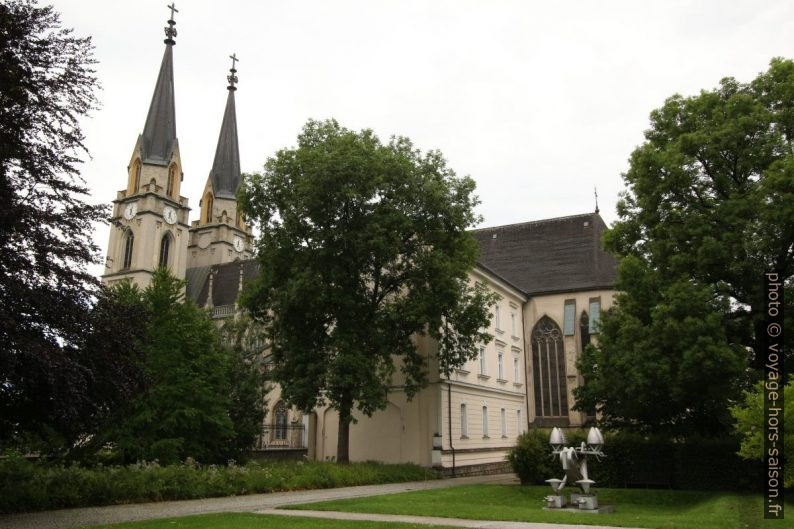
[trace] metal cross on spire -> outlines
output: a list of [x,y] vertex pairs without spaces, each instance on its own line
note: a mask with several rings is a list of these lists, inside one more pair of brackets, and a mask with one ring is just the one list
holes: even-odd
[[177,35],[177,31],[175,27],[174,13],[180,12],[176,8],[173,2],[167,6],[171,12],[169,20],[166,22],[170,25],[164,28],[166,39],[163,41],[167,44],[175,45],[174,39]]
[[236,57],[236,53],[234,53],[228,57],[232,60],[232,66],[230,69],[230,75],[227,76],[227,80],[229,83],[228,89],[233,91],[237,89],[235,85],[238,81],[236,74],[237,70],[236,69],[236,63],[240,60]]
[[594,187],[595,207],[595,213],[598,214],[599,212],[598,202],[598,198],[597,189],[595,185]]

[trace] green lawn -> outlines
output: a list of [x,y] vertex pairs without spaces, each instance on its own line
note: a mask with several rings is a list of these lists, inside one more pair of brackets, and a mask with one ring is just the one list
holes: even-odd
[[760,495],[711,492],[633,489],[600,489],[599,503],[615,505],[615,513],[597,515],[582,513],[549,512],[542,510],[543,499],[550,491],[549,487],[508,485],[471,485],[444,489],[430,490],[290,506],[290,509],[345,511],[353,512],[420,515],[488,520],[568,523],[661,529],[745,529],[768,528],[773,529],[794,528],[794,504],[787,503],[787,521],[766,521],[762,519]]
[[262,515],[250,513],[220,513],[213,514],[164,519],[152,521],[131,522],[121,524],[94,526],[85,529],[315,529],[454,529],[445,527],[413,524],[365,522],[358,521],[330,520],[285,516]]

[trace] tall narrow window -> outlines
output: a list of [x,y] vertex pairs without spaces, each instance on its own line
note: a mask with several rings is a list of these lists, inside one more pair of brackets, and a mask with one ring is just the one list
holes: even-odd
[[165,234],[161,240],[160,250],[159,265],[161,267],[168,267],[169,258],[170,242],[170,234]]
[[516,313],[511,313],[511,335],[513,336],[517,336]]
[[483,437],[486,438],[488,437],[488,410],[487,406],[483,406],[482,409],[482,421]]
[[519,384],[521,383],[520,369],[520,365],[519,358],[514,356],[513,361],[514,379],[514,383]]
[[581,350],[584,351],[586,347],[590,344],[589,318],[587,312],[583,311],[580,318],[580,324],[581,346]]
[[460,404],[460,417],[461,433],[461,437],[464,438],[468,437],[468,432],[467,411],[467,407],[465,403]]
[[208,223],[212,222],[213,203],[213,199],[212,195],[208,194],[206,197],[206,213],[205,222]]
[[598,333],[598,326],[600,322],[600,298],[591,298],[589,305],[589,333],[592,334]]
[[141,164],[140,160],[136,160],[134,164],[133,172],[134,171],[132,192],[136,193],[140,190],[141,168]]
[[288,415],[286,406],[283,401],[279,401],[274,409],[274,438],[277,440],[287,440],[287,431]]
[[500,418],[501,436],[503,437],[507,437],[507,427],[506,410],[505,408],[501,408],[500,414]]
[[486,350],[484,346],[479,347],[479,375],[487,375],[486,368]]
[[494,313],[494,323],[495,327],[497,330],[501,329],[501,312],[500,307],[498,304],[495,306]]
[[517,410],[517,434],[519,435],[523,433],[524,429],[523,421],[522,416],[522,412],[519,408],[519,410]]
[[504,354],[501,350],[498,353],[498,379],[503,380],[504,380]]
[[123,267],[121,268],[125,269],[129,269],[131,265],[133,253],[134,243],[134,236],[131,230],[127,230],[124,240]]
[[564,306],[564,310],[563,333],[566,336],[573,336],[575,332],[575,315],[576,307],[575,300],[571,299],[565,301]]
[[533,381],[534,385],[535,415],[539,418],[551,418],[567,420],[568,414],[566,371],[565,356],[561,332],[559,326],[547,316],[543,316],[535,326],[531,336]]
[[169,169],[167,184],[166,189],[166,193],[169,197],[173,197],[174,187],[176,175],[176,165],[172,164]]

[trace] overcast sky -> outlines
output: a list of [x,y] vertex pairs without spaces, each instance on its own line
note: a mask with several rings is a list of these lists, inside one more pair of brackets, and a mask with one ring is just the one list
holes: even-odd
[[[277,149],[292,145],[305,120],[332,118],[351,129],[371,128],[384,139],[394,134],[409,136],[421,150],[440,149],[456,173],[469,175],[476,181],[484,227],[593,211],[593,188],[597,185],[601,214],[609,224],[616,219],[615,206],[630,152],[642,142],[650,111],[674,93],[689,95],[715,87],[725,75],[747,82],[766,69],[772,56],[794,57],[794,1],[613,2],[452,1],[292,1],[176,0],[178,37],[174,52],[177,129],[185,177],[182,188],[196,219],[199,198],[211,166],[225,102],[230,53],[238,55],[237,119],[243,172],[257,171]],[[83,127],[92,157],[82,170],[96,202],[110,202],[126,184],[126,169],[138,134],[142,131],[163,51],[163,29],[169,13],[165,0],[106,1],[56,0],[64,25],[94,38],[103,105]],[[101,225],[96,232],[97,243],[105,251],[110,228]]]

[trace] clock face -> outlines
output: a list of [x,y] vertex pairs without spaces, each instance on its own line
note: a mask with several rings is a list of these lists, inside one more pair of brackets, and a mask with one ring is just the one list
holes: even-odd
[[237,252],[242,252],[244,248],[244,243],[243,239],[239,237],[235,237],[233,243],[234,247]]
[[137,207],[136,203],[129,203],[125,208],[123,214],[125,219],[128,220],[132,220],[135,216],[137,212]]
[[163,214],[165,221],[169,224],[174,224],[177,219],[177,215],[175,210],[169,206],[164,208]]

